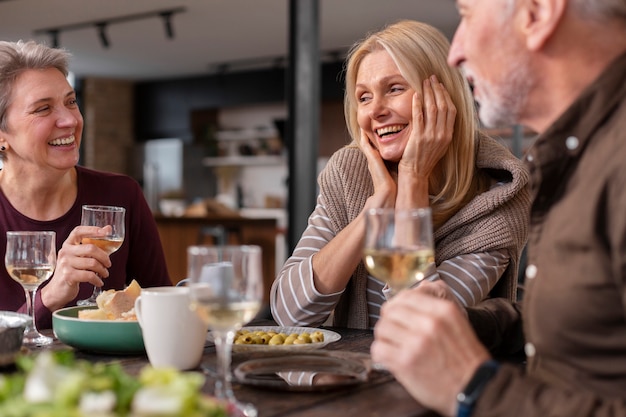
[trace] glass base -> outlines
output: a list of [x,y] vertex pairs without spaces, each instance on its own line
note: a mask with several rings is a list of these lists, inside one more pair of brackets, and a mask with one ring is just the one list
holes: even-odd
[[99,287],[94,286],[94,288],[92,294],[89,298],[77,301],[77,305],[80,306],[93,306],[97,305],[97,298],[101,293],[102,289]]
[[238,411],[240,416],[245,417],[256,417],[258,416],[258,412],[256,408],[252,404],[246,403],[242,403],[238,401],[234,400],[234,402],[231,398],[231,406],[234,406]]
[[93,296],[87,299],[79,300],[77,302],[78,307],[79,306],[93,306],[97,305],[96,301],[96,297]]
[[31,331],[28,331],[24,333],[23,341],[23,345],[27,347],[31,347],[42,346],[48,345],[54,342],[54,338],[49,337],[42,334],[35,330]]

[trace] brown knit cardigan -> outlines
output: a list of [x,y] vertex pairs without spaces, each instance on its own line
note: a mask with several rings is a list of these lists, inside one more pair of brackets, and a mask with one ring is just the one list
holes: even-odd
[[[520,256],[527,239],[530,205],[531,201],[528,186],[528,174],[522,162],[511,154],[509,150],[492,138],[482,137],[478,144],[476,166],[506,183],[478,195],[434,232],[436,264],[459,255],[505,249],[510,258],[509,266],[489,295],[512,299],[516,299],[518,267]],[[367,199],[374,191],[365,156],[358,147],[348,145],[333,154],[318,179],[321,194],[325,196],[328,214],[335,233],[347,226],[362,210]],[[355,328],[368,328],[368,316],[366,298],[367,273],[362,261],[353,274],[335,310],[334,325]]]

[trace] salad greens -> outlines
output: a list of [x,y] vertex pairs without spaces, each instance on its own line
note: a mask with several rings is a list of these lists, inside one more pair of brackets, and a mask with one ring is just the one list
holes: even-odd
[[45,351],[36,356],[19,356],[16,361],[18,372],[11,374],[0,374],[0,416],[7,417],[182,417],[226,417],[230,414],[226,405],[213,398],[204,396],[201,392],[205,377],[199,373],[178,371],[174,369],[144,367],[136,378],[126,373],[119,363],[93,363],[75,358],[72,351]]

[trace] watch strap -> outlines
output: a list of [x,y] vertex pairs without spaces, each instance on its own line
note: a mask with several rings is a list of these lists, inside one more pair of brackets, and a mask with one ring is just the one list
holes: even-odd
[[500,366],[498,362],[494,360],[488,360],[481,364],[477,369],[463,391],[457,395],[457,412],[456,417],[470,417],[473,411],[476,402],[488,382],[497,372]]

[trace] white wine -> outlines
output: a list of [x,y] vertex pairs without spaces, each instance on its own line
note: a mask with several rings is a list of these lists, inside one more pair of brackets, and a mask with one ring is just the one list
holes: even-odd
[[13,279],[20,283],[25,288],[30,291],[34,291],[53,274],[54,268],[52,265],[48,265],[33,267],[27,267],[7,265],[7,270]]
[[95,245],[106,252],[110,255],[116,251],[120,248],[123,242],[123,237],[84,237],[82,240],[82,244],[91,244]]
[[259,301],[227,301],[213,298],[215,299],[197,299],[192,302],[191,308],[196,311],[199,316],[204,322],[208,324],[209,328],[215,330],[230,330],[239,328],[253,319],[260,310],[261,304]]
[[370,274],[374,277],[388,283],[392,290],[396,292],[404,288],[408,288],[415,283],[425,278],[424,274],[430,264],[434,262],[434,254],[432,249],[364,249],[364,255],[365,265]]

